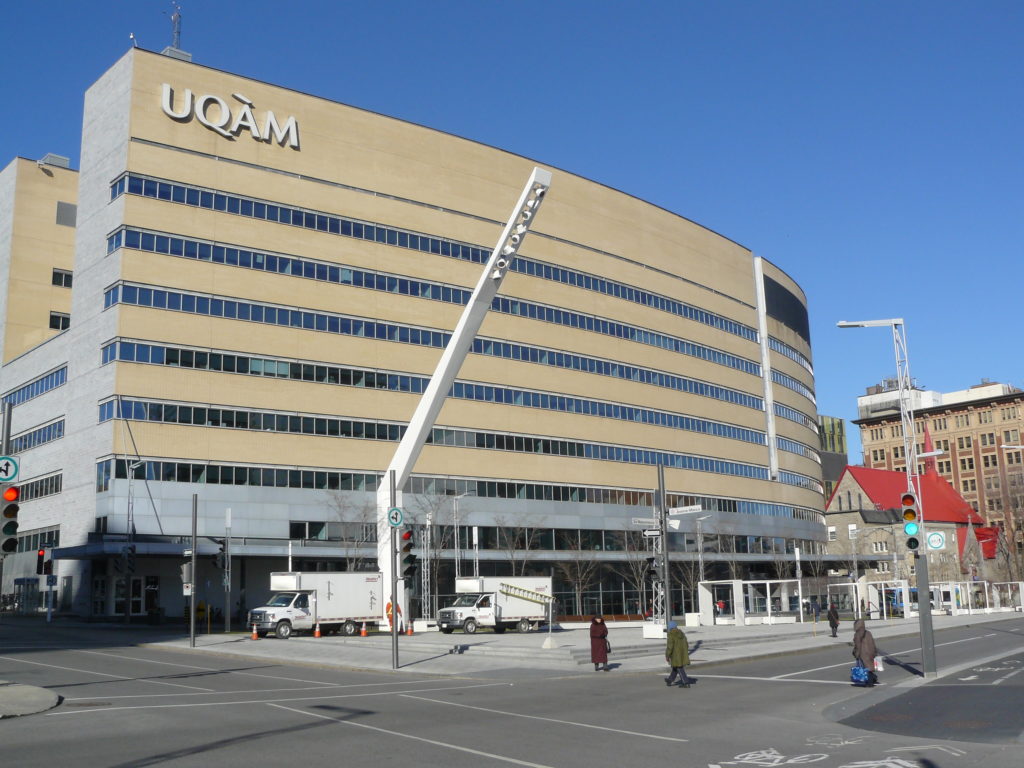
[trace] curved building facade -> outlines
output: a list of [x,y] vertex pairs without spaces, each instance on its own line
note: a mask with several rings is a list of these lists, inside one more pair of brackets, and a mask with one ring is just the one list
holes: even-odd
[[[534,161],[463,138],[141,49],[132,49],[86,93],[79,177],[70,327],[18,357],[4,356],[3,389],[6,398],[48,376],[55,382],[14,407],[14,435],[28,435],[61,416],[61,436],[21,453],[25,482],[60,477],[60,488],[23,504],[24,557],[5,576],[5,593],[33,549],[32,531],[50,531],[67,611],[102,614],[180,609],[179,559],[196,496],[204,582],[217,575],[208,561],[231,522],[233,609],[259,600],[272,570],[297,569],[363,568],[375,555],[375,491]],[[450,592],[457,559],[462,573],[555,572],[560,590],[600,591],[601,609],[628,611],[610,594],[641,543],[633,518],[650,516],[658,465],[664,465],[668,506],[701,505],[708,576],[761,572],[823,542],[822,489],[806,299],[799,286],[779,268],[725,237],[630,195],[550,166],[551,189],[457,377],[404,493],[405,514],[419,527],[434,594]],[[690,515],[670,539],[673,560],[694,561],[696,527]],[[127,582],[115,568],[131,531],[137,562]],[[564,562],[585,559],[599,564],[585,585]],[[220,605],[219,581],[206,599]]]

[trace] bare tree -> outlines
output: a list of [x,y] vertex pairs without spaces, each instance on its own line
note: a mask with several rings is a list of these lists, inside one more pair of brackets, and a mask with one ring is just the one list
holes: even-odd
[[594,556],[592,551],[582,549],[576,529],[575,530],[556,531],[556,535],[560,537],[564,547],[563,554],[554,565],[572,589],[575,597],[575,615],[583,615],[582,595],[594,584],[601,569],[601,564]]
[[691,612],[695,612],[698,601],[696,592],[698,583],[701,579],[699,560],[689,556],[684,560],[669,560],[673,576],[672,582],[678,582],[685,593],[690,595]]
[[328,508],[340,524],[341,532],[341,545],[344,555],[345,570],[350,571],[366,570],[371,566],[376,569],[377,511],[375,502],[364,497],[347,491],[331,491],[328,496]]
[[[429,576],[429,589],[433,605],[424,606],[424,615],[435,615],[435,607],[441,607],[438,602],[439,592],[439,585],[447,583],[449,561],[442,557],[444,550],[454,549],[454,510],[449,496],[435,494],[421,494],[413,496],[409,496],[412,520],[423,527],[424,532],[420,539],[423,567]],[[426,547],[428,539],[427,528],[429,523],[430,528],[429,537],[429,553]]]
[[639,598],[638,605],[641,615],[645,610],[644,598],[647,589],[646,580],[646,575],[648,568],[647,559],[652,556],[650,540],[639,531],[624,526],[623,541],[624,559],[610,566],[612,572],[619,576],[631,589],[635,589]]
[[511,575],[515,577],[525,576],[528,561],[533,553],[534,548],[541,536],[540,529],[543,519],[526,516],[510,519],[503,515],[497,515],[494,519],[497,528],[498,546],[504,553],[510,565]]

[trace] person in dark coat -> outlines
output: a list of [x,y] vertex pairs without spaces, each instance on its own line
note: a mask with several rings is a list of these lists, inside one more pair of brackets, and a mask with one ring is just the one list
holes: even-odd
[[854,624],[853,647],[852,655],[865,667],[869,670],[869,678],[868,685],[873,686],[878,680],[874,668],[877,651],[873,635],[867,630],[863,619],[857,619]]
[[837,637],[837,632],[839,625],[839,616],[837,606],[833,603],[831,603],[827,612],[827,619],[831,629],[832,637]]
[[601,616],[595,616],[591,622],[590,629],[591,660],[594,664],[595,671],[599,670],[601,665],[604,664],[604,671],[609,671],[608,662],[608,641],[607,643],[608,630],[607,626]]
[[690,663],[688,649],[688,642],[686,636],[678,627],[677,622],[669,621],[668,626],[666,652],[665,651],[666,661],[671,667],[671,673],[665,680],[666,686],[672,686],[677,676],[680,678],[679,687],[689,688],[693,680],[686,675],[685,666]]

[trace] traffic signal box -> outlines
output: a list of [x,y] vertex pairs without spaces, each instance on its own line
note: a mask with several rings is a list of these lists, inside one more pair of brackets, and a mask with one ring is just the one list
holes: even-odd
[[901,496],[901,507],[906,546],[908,550],[915,552],[920,548],[921,525],[919,503],[916,493],[906,492]]
[[36,575],[44,575],[45,559],[45,549],[37,549]]
[[0,553],[12,553],[17,551],[18,545],[17,533],[18,529],[18,514],[20,507],[20,490],[17,485],[9,484],[2,484],[2,511],[0,511]]
[[653,557],[646,558],[645,577],[646,580],[659,580],[659,575],[657,567],[657,559]]
[[407,579],[411,579],[415,574],[418,568],[418,557],[411,552],[414,545],[414,534],[412,528],[408,528],[401,533],[399,554],[402,570],[402,578]]

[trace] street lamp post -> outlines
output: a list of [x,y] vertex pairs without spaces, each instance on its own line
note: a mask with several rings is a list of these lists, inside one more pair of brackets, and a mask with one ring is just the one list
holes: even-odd
[[[686,515],[695,514],[699,514],[706,511],[699,505],[692,505],[687,507],[671,508],[667,510],[668,526],[674,530],[678,530],[681,522],[678,518]],[[704,580],[704,568],[703,545],[702,522],[712,516],[710,514],[706,514],[696,519],[698,544],[698,560],[699,576],[698,583]],[[667,540],[664,546],[667,554]]]
[[[917,458],[913,406],[911,400],[912,380],[910,374],[904,319],[900,318],[878,320],[856,321],[838,321],[837,326],[841,328],[890,327],[892,334],[897,370],[898,394],[904,444],[908,492],[916,494],[921,517],[920,540],[927,542],[927,536],[924,530],[924,506],[920,496],[920,478],[917,474]],[[927,548],[923,554],[914,553],[917,563],[917,584],[919,600],[919,622],[922,651],[922,671],[925,677],[937,677],[937,670],[931,612],[924,600],[930,599]]]
[[454,497],[453,502],[453,518],[454,540],[455,578],[460,578],[461,574],[461,568],[460,564],[461,556],[461,547],[458,518],[459,506],[460,499],[470,495],[474,495],[475,491],[468,491]]

